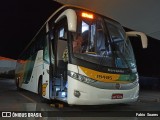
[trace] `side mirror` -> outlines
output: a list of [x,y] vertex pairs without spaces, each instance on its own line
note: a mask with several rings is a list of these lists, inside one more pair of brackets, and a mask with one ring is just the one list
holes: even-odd
[[143,48],[147,48],[148,44],[148,40],[146,35],[145,34],[141,32],[132,31],[130,32],[126,32],[127,37],[141,37],[142,46]]

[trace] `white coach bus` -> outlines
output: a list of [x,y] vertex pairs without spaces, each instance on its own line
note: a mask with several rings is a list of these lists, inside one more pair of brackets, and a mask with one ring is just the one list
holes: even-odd
[[136,64],[131,44],[129,40],[129,36],[136,36],[141,38],[143,48],[147,48],[147,39],[146,35],[140,32],[125,32],[122,26],[117,22],[111,19],[80,7],[74,6],[67,5],[63,6],[54,13],[49,18],[22,53],[19,57],[16,68],[16,80],[17,88],[20,88],[28,90],[38,94],[45,99],[52,100],[58,100],[63,101],[69,104],[78,105],[90,105],[111,104],[133,102],[138,99],[139,91],[139,82]]

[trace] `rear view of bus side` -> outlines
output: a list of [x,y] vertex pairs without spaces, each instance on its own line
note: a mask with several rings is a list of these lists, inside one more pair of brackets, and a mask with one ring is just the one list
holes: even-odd
[[63,101],[69,104],[78,105],[90,105],[111,104],[133,102],[138,99],[139,87],[139,82],[135,59],[131,44],[128,36],[140,36],[142,42],[143,48],[147,48],[147,39],[144,33],[138,32],[125,32],[122,26],[117,22],[104,16],[79,7],[66,5],[62,7],[53,13],[24,50],[17,61],[16,74],[16,80],[17,88],[25,89],[38,94],[45,99],[52,100],[58,100]]

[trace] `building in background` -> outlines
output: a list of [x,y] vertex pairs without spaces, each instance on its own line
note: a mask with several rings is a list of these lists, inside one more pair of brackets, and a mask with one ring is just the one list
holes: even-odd
[[16,60],[4,57],[0,56],[0,78],[13,78],[14,76],[15,69],[16,65]]

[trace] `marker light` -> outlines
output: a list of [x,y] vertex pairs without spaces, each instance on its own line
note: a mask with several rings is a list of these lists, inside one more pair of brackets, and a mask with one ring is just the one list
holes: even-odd
[[86,18],[93,19],[94,18],[93,14],[88,13],[84,12],[82,12],[81,16]]

